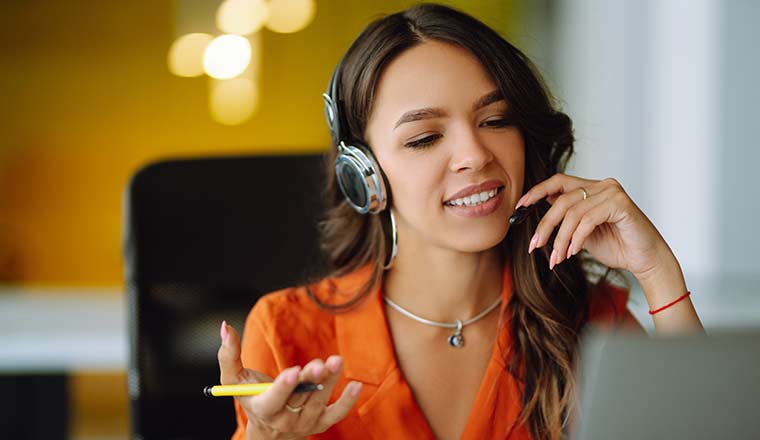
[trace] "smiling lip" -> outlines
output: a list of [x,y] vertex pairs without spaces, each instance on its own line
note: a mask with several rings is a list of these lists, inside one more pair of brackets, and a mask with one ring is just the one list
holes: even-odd
[[500,206],[504,198],[503,194],[505,190],[499,190],[495,196],[483,203],[474,206],[460,205],[444,205],[445,209],[454,214],[462,217],[473,218],[486,216],[497,210]]
[[448,198],[443,202],[444,204],[453,200],[474,194],[492,190],[493,189],[503,186],[503,182],[494,179],[478,184],[469,186],[455,193]]

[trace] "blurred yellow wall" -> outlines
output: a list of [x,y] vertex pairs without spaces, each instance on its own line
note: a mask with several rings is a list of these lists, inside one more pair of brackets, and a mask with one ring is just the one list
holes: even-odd
[[[316,18],[304,31],[283,35],[263,30],[263,66],[259,112],[241,126],[224,126],[212,121],[208,111],[208,78],[179,78],[168,73],[166,55],[175,35],[175,13],[172,1],[139,1],[29,0],[21,2],[3,2],[0,17],[0,38],[7,52],[2,62],[0,128],[0,281],[47,285],[119,285],[122,279],[120,239],[121,193],[130,175],[141,165],[161,157],[261,152],[288,152],[324,150],[330,140],[324,125],[320,95],[334,66],[348,45],[368,21],[382,12],[392,12],[415,2],[398,0],[378,1],[318,0]],[[520,16],[514,1],[459,1],[444,2],[464,9],[505,33]]]

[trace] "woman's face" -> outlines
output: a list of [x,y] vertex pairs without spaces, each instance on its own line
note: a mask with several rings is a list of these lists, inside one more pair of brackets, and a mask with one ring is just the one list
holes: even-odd
[[[393,208],[403,246],[429,245],[466,252],[476,252],[492,248],[504,238],[508,229],[508,219],[522,192],[524,169],[524,140],[518,128],[507,123],[508,104],[499,94],[494,82],[477,59],[465,48],[431,40],[405,51],[387,66],[379,81],[365,136],[389,182],[393,198]],[[475,191],[467,187],[483,185]]]

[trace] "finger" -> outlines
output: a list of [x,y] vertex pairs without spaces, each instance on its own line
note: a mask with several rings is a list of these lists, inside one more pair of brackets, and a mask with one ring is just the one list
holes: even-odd
[[226,324],[226,321],[223,321],[220,329],[220,335],[222,342],[217,354],[220,371],[220,384],[234,384],[239,382],[239,377],[243,374],[244,370],[240,356],[241,349],[240,346],[240,339],[236,331],[233,327]]
[[312,392],[301,392],[303,393],[292,394],[287,400],[286,404],[294,408],[298,408],[299,407],[304,406],[311,396]]
[[599,204],[585,214],[581,219],[571,238],[571,245],[570,250],[573,256],[582,250],[588,238],[598,226],[607,222],[610,220],[611,212],[606,204]]
[[299,376],[299,380],[303,382],[321,383],[329,372],[325,366],[325,363],[320,359],[313,359],[308,363],[304,366]]
[[239,377],[239,382],[246,383],[270,383],[274,380],[269,376],[261,372],[248,369],[244,369],[244,373]]
[[549,263],[550,271],[556,265],[568,258],[572,255],[569,251],[573,234],[584,215],[596,206],[606,201],[607,197],[603,194],[599,194],[592,198],[578,201],[567,210],[556,235],[553,244],[553,249]]
[[317,432],[323,432],[333,425],[342,420],[356,403],[361,392],[362,384],[359,382],[351,381],[343,391],[339,399],[331,405],[327,407],[320,417],[317,423]]
[[269,419],[278,413],[284,410],[284,406],[298,383],[298,378],[301,367],[295,366],[281,371],[274,381],[272,387],[260,395],[253,398],[251,405],[254,413],[263,419]]
[[[320,359],[313,359],[303,367],[299,375],[299,382],[309,382],[318,384],[322,383],[327,374],[329,374],[324,362]],[[287,402],[289,406],[296,407],[303,406],[310,400],[312,395],[314,392],[300,394],[291,396]]]
[[551,177],[537,184],[528,190],[521,198],[516,205],[515,209],[521,206],[529,206],[542,199],[555,194],[567,193],[595,183],[595,181],[567,175],[561,173],[557,173]]
[[317,420],[319,416],[324,410],[329,400],[333,390],[340,376],[342,369],[342,359],[338,356],[330,356],[326,362],[327,376],[321,381],[324,387],[322,390],[312,393],[305,405],[303,413],[303,418],[306,423],[313,423]]
[[541,219],[538,224],[529,245],[529,254],[535,249],[542,247],[547,243],[553,231],[562,221],[565,216],[568,209],[583,199],[583,195],[579,191],[560,195],[555,202]]

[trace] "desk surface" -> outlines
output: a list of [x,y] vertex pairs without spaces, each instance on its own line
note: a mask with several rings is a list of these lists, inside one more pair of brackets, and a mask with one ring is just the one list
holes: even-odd
[[125,296],[119,288],[21,288],[1,287],[0,293],[0,373],[57,373],[76,370],[83,371],[126,371],[128,348]]

